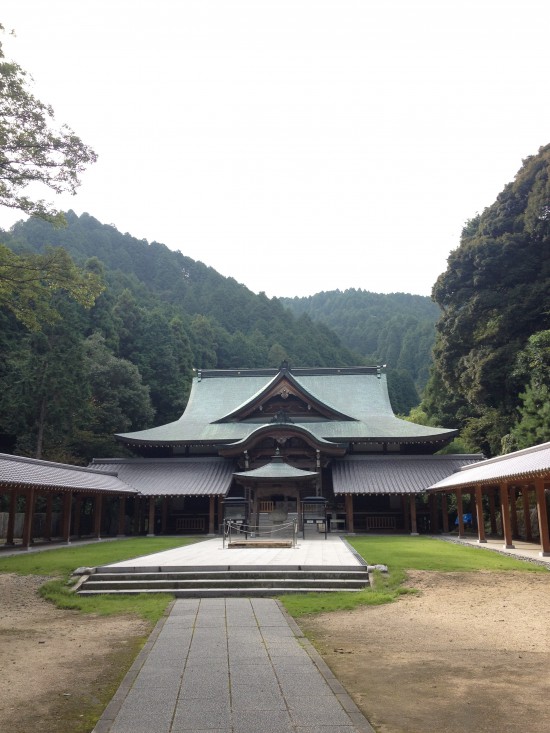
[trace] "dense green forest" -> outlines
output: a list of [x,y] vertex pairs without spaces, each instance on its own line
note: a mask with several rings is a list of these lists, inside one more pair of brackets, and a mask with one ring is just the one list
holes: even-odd
[[437,325],[433,372],[424,395],[423,409],[432,422],[460,427],[466,447],[493,455],[550,440],[550,144],[540,149],[538,154],[527,158],[514,180],[504,188],[493,205],[467,223],[462,232],[460,245],[449,257],[447,270],[438,279],[433,290],[433,297],[442,309],[442,316]]
[[[57,228],[40,218],[31,218],[0,234],[4,268],[18,268],[17,258],[10,265],[9,252],[49,267],[47,276],[37,269],[38,290],[9,289],[9,278],[4,278],[0,299],[0,449],[69,462],[87,462],[92,456],[115,454],[123,449],[113,442],[112,433],[133,430],[177,419],[185,405],[194,368],[277,367],[284,358],[296,367],[387,363],[391,401],[396,412],[405,413],[416,404],[428,377],[433,346],[435,358],[420,408],[412,410],[413,419],[461,429],[463,446],[490,455],[550,439],[550,404],[548,398],[550,367],[549,295],[550,145],[531,157],[493,205],[465,225],[459,247],[449,256],[448,267],[434,286],[433,299],[403,294],[381,295],[355,290],[320,293],[309,298],[270,299],[161,244],[138,240],[85,214],[66,213],[67,227]],[[56,267],[55,287],[47,284]]]
[[185,406],[193,368],[278,367],[284,358],[295,366],[357,365],[358,359],[325,325],[313,323],[307,315],[293,316],[278,300],[255,294],[231,278],[225,278],[211,268],[161,244],[136,239],[85,214],[66,213],[67,227],[57,228],[39,218],[30,219],[1,234],[1,241],[17,254],[36,257],[62,247],[85,275],[104,282],[104,289],[90,309],[60,288],[51,295],[51,307],[42,324],[22,320],[14,307],[0,307],[1,336],[0,377],[0,432],[3,436],[2,449],[59,460],[86,462],[92,456],[120,450],[113,442],[111,433],[138,429],[177,419]]
[[357,289],[319,293],[308,297],[282,298],[281,302],[292,310],[297,316],[306,315],[316,322],[324,323],[336,332],[344,345],[362,355],[367,363],[386,364],[388,368],[388,380],[398,412],[406,412],[419,402],[421,394],[427,382],[432,361],[432,350],[435,338],[435,324],[441,313],[439,307],[428,297],[403,293],[379,294]]

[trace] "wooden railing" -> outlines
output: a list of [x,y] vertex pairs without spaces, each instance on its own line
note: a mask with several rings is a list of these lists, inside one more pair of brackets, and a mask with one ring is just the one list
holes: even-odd
[[204,517],[178,517],[176,520],[176,532],[187,531],[204,531],[205,527],[205,521]]
[[274,511],[275,505],[273,501],[265,500],[260,500],[258,503],[259,508],[259,512],[270,512]]
[[396,520],[395,516],[391,515],[368,515],[364,518],[366,519],[366,528],[370,530],[395,530],[396,526]]

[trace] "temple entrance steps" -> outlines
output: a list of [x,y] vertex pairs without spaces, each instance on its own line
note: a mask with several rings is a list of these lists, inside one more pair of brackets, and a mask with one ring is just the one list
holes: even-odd
[[170,593],[177,597],[271,597],[288,593],[331,592],[341,591],[352,592],[360,591],[369,585],[367,566],[331,567],[316,568],[284,566],[267,568],[235,566],[215,568],[172,568],[155,571],[149,568],[124,569],[112,567],[98,567],[82,579],[77,591],[78,595],[87,596],[102,594]]

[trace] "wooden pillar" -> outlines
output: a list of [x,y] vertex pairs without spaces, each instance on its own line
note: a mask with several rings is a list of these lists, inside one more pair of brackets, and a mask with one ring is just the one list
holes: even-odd
[[509,501],[509,489],[507,484],[501,484],[500,487],[501,511],[504,539],[504,549],[515,549],[512,540],[512,531]]
[[126,497],[122,495],[118,497],[118,523],[117,536],[121,537],[125,536],[125,515],[126,501]]
[[155,515],[156,497],[150,496],[149,500],[148,521],[148,527],[147,536],[152,537],[155,533]]
[[94,527],[93,534],[98,540],[101,539],[101,529],[102,507],[102,501],[103,497],[101,493],[97,493],[94,498]]
[[354,533],[354,518],[353,495],[351,494],[345,494],[345,501],[346,523],[347,531],[350,535]]
[[402,495],[401,498],[402,510],[404,526],[404,531],[409,533],[410,529],[410,514],[409,507],[406,495]]
[[485,543],[487,542],[485,534],[485,526],[483,510],[482,497],[482,489],[481,485],[476,485],[475,490],[475,507],[477,520],[478,538],[478,543]]
[[445,491],[441,495],[441,503],[442,517],[443,533],[448,534],[449,532],[449,525],[448,506],[447,495]]
[[462,489],[457,489],[456,492],[457,514],[458,520],[458,538],[464,538],[465,534],[463,514],[463,506]]
[[223,519],[223,503],[224,497],[220,495],[217,501],[217,529],[218,533],[221,531]]
[[17,503],[17,491],[13,488],[10,493],[10,499],[8,521],[6,543],[7,546],[14,546],[14,537],[15,523]]
[[46,513],[44,531],[44,540],[49,541],[51,540],[52,532],[52,515],[53,501],[54,495],[49,491],[46,496]]
[[215,518],[216,496],[209,496],[209,519],[208,534],[211,535],[215,534]]
[[550,539],[548,515],[545,492],[545,487],[543,479],[535,479],[535,494],[536,498],[539,528],[541,548],[539,555],[545,557],[550,556]]
[[32,542],[32,529],[34,512],[35,502],[35,490],[33,486],[26,492],[25,507],[25,511],[22,540],[22,546],[28,549]]
[[411,494],[409,498],[410,511],[411,525],[411,531],[410,533],[413,537],[418,535],[417,525],[416,502],[416,494]]
[[523,486],[521,490],[522,498],[522,503],[524,520],[525,530],[525,537],[526,541],[531,542],[533,541],[532,527],[531,520],[530,512],[529,491],[529,486]]
[[430,511],[430,529],[433,534],[437,534],[439,532],[438,511],[437,494],[433,493],[428,494],[428,499]]
[[82,511],[82,497],[78,494],[75,499],[74,515],[73,528],[73,532],[76,537],[80,537],[80,523]]
[[140,531],[140,509],[141,499],[136,496],[134,499],[133,524],[133,530],[132,534],[139,535]]
[[495,502],[495,488],[491,487],[488,494],[490,518],[491,532],[492,535],[497,535],[496,511]]
[[515,487],[510,487],[510,498],[511,520],[512,534],[513,538],[519,538],[519,531],[517,509],[517,493]]
[[166,535],[168,516],[168,511],[169,497],[163,497],[162,502],[161,526],[161,533]]
[[71,518],[72,496],[72,492],[69,491],[63,494],[63,501],[62,524],[62,537],[64,541],[68,544],[70,543],[70,532]]

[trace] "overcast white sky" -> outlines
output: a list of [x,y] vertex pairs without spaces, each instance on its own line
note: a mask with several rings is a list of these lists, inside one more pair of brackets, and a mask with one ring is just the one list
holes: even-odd
[[[546,0],[379,0],[15,0],[2,0],[0,23],[18,33],[15,39],[3,36],[4,51],[34,76],[34,94],[54,107],[58,123],[66,123],[99,154],[99,161],[84,174],[77,196],[55,200],[58,207],[87,213],[136,237],[162,242],[269,296],[291,296],[352,287],[373,291],[427,294],[457,245],[464,222],[491,204],[525,159],[550,141],[550,3]],[[0,226],[6,228],[21,216],[0,210]]]

